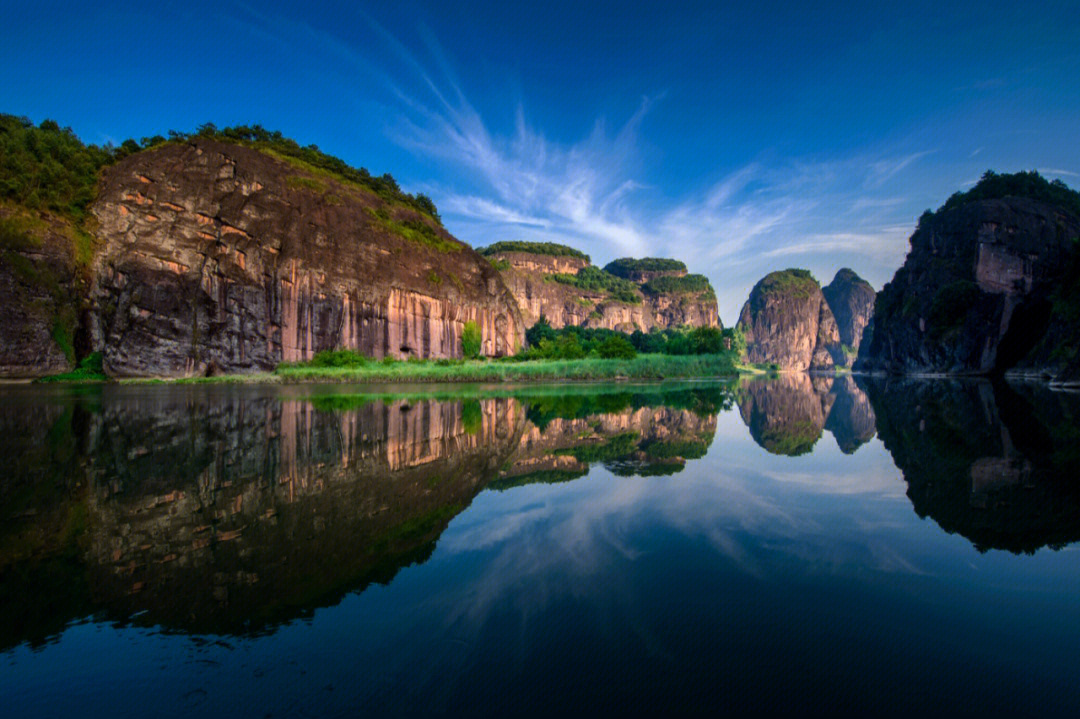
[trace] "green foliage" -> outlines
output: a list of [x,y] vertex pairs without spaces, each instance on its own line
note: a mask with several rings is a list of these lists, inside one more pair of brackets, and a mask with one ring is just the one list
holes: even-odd
[[85,145],[69,127],[61,129],[55,121],[46,120],[36,127],[27,119],[0,113],[0,198],[8,199],[31,209],[50,210],[80,221],[85,215],[87,205],[93,200],[99,170],[129,154],[157,143],[164,138],[148,138],[139,143],[129,139],[121,147]]
[[477,252],[485,256],[489,256],[501,253],[517,252],[550,256],[565,256],[590,261],[590,256],[578,250],[565,245],[547,242],[507,241],[502,241],[483,248],[477,248]]
[[463,402],[462,411],[462,422],[465,432],[472,435],[478,434],[482,428],[482,422],[483,418],[482,409],[479,401],[475,399],[468,399]]
[[637,356],[637,352],[634,347],[626,338],[613,335],[605,339],[598,345],[597,350],[600,357],[604,359],[633,359]]
[[[1009,197],[1024,197],[1059,206],[1080,218],[1080,193],[1071,189],[1060,180],[1048,181],[1035,170],[1024,172],[998,174],[988,169],[977,184],[967,191],[954,193],[936,213],[930,213],[930,216],[952,209],[968,202]],[[923,217],[927,217],[928,210]]]
[[322,182],[316,179],[310,177],[298,175],[291,175],[286,180],[286,184],[290,186],[307,189],[319,194],[326,192],[327,186]]
[[641,287],[645,291],[654,294],[697,294],[702,293],[713,294],[713,289],[709,281],[704,275],[696,274],[681,276],[662,276],[651,279]]
[[761,294],[772,293],[780,293],[798,298],[806,298],[813,294],[814,290],[819,288],[818,282],[808,270],[802,269],[791,268],[770,273],[759,282],[756,289],[760,289]]
[[697,459],[705,456],[709,446],[709,440],[686,440],[672,439],[670,440],[653,440],[642,444],[641,449],[653,458],[672,458]]
[[967,280],[958,280],[939,289],[932,300],[928,316],[930,333],[936,336],[940,336],[962,325],[972,307],[978,300],[982,294],[975,282]]
[[100,352],[95,352],[89,354],[80,361],[73,371],[41,378],[35,381],[42,383],[61,382],[89,382],[104,381],[108,379],[103,370],[102,356]]
[[787,456],[799,456],[809,453],[821,436],[821,429],[812,422],[804,420],[800,420],[787,423],[781,426],[764,428],[759,439],[760,445],[770,453]]
[[683,262],[668,258],[621,258],[613,261],[604,267],[604,270],[619,277],[628,279],[641,272],[685,272],[687,268]]
[[[555,331],[543,316],[525,333],[529,349],[513,359],[519,360],[540,359],[564,359],[573,358],[567,354],[605,358],[605,353],[623,352],[629,359],[628,348],[643,354],[688,355],[730,355],[734,358],[739,357],[738,341],[733,342],[735,331],[724,332],[718,328],[702,327],[691,329],[671,329],[646,333],[637,330],[632,334],[601,328],[587,328],[571,325]],[[739,338],[745,348],[745,340],[739,332]]]
[[640,304],[642,300],[636,283],[615,276],[603,270],[590,265],[584,268],[576,274],[560,273],[545,276],[545,280],[569,285],[584,290],[606,295],[609,299],[630,304]]
[[726,328],[722,331],[722,335],[725,348],[733,352],[739,357],[745,356],[747,348],[747,343],[744,330],[739,326]]
[[245,145],[297,163],[302,163],[303,169],[313,168],[350,183],[359,185],[391,203],[404,205],[429,216],[437,222],[441,223],[436,207],[429,197],[422,194],[412,195],[401,190],[396,181],[389,173],[374,177],[365,167],[354,168],[339,158],[324,153],[315,145],[300,146],[296,141],[285,137],[278,131],[269,131],[259,125],[226,127],[220,130],[210,123],[200,126],[194,134],[170,133],[172,139],[184,141],[199,137]]
[[485,257],[491,265],[498,271],[502,272],[508,270],[510,267],[510,262],[504,259],[497,258],[492,256]]
[[637,432],[631,431],[616,435],[604,441],[586,444],[577,447],[555,450],[554,454],[558,455],[571,456],[582,462],[601,462],[621,458],[633,453],[637,448],[637,444],[640,436]]
[[75,355],[70,332],[65,322],[58,318],[54,320],[51,332],[51,337],[64,354],[69,362],[74,362]]
[[35,224],[33,218],[21,215],[0,216],[0,250],[28,250],[40,245],[40,241],[34,234]]
[[475,321],[471,320],[465,323],[461,336],[462,350],[462,356],[468,359],[477,359],[480,355],[482,344],[482,337],[480,328]]
[[[612,378],[635,379],[653,379],[734,376],[738,371],[731,352],[718,355],[698,355],[678,357],[663,355],[638,355],[634,360],[603,359],[591,357],[527,361],[510,360],[501,362],[483,361],[381,361],[359,366],[316,367],[306,363],[282,363],[265,381],[417,382],[482,382],[596,380]],[[226,376],[219,378],[200,378],[200,381],[225,382],[237,380]],[[242,376],[243,381],[250,381],[252,376]]]
[[376,224],[391,234],[396,235],[404,239],[430,248],[438,252],[447,253],[460,251],[462,245],[443,237],[430,225],[422,219],[399,220],[394,218],[389,210],[385,208],[365,208],[366,213],[374,220]]
[[340,349],[338,350],[324,350],[316,353],[307,364],[313,367],[363,367],[373,362],[372,359],[351,349]]

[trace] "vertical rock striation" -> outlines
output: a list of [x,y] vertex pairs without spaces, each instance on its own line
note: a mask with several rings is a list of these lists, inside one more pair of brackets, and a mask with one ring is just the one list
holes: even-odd
[[[869,371],[974,374],[1000,373],[1016,366],[1054,377],[1070,371],[1070,357],[1077,359],[1069,338],[1078,333],[1069,305],[1056,293],[1076,280],[1068,271],[1080,237],[1080,217],[1059,205],[1029,198],[1011,196],[963,202],[923,216],[910,241],[912,246],[904,264],[878,296],[872,339],[860,355],[856,368]],[[1080,380],[1080,362],[1073,361],[1075,376]]]
[[873,316],[876,294],[872,286],[849,268],[841,268],[828,285],[821,290],[836,321],[847,365],[854,360],[863,339],[864,333]]
[[[526,326],[531,326],[542,316],[556,329],[571,325],[631,332],[682,327],[719,327],[720,323],[715,293],[705,278],[699,275],[687,275],[685,265],[679,261],[653,258],[616,260],[601,270],[590,264],[588,257],[569,248],[562,248],[575,254],[555,254],[561,246],[536,242],[537,252],[501,249],[505,242],[481,250],[499,269],[503,280],[516,301]],[[624,285],[619,295],[597,285],[575,284],[565,280],[582,273]],[[649,269],[658,264],[661,269]]]
[[774,364],[784,371],[829,370],[844,361],[837,324],[817,282],[807,270],[790,269],[771,273],[756,284],[741,312],[738,325],[746,336],[748,361],[757,364]]
[[188,375],[219,371],[239,372],[270,368],[281,361],[307,360],[323,349],[350,348],[374,357],[455,357],[461,354],[460,338],[465,322],[475,321],[481,330],[484,355],[510,355],[522,344],[524,328],[514,302],[494,268],[430,218],[413,209],[388,202],[367,189],[239,145],[198,139],[138,153],[105,170],[93,209],[103,247],[94,266],[94,340],[103,350],[105,371],[115,375]]

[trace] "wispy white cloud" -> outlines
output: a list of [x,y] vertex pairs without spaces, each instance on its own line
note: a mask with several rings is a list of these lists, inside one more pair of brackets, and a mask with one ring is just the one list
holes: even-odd
[[626,255],[676,256],[713,280],[724,322],[731,322],[756,279],[777,267],[799,262],[827,281],[839,266],[850,266],[880,285],[902,261],[914,217],[908,199],[895,192],[898,183],[934,150],[918,149],[853,153],[850,157],[765,159],[720,171],[711,183],[672,198],[650,183],[650,166],[643,160],[643,128],[651,114],[663,111],[663,93],[643,96],[632,114],[612,125],[598,117],[586,135],[573,142],[553,140],[531,124],[523,106],[518,105],[506,132],[494,130],[502,124],[486,119],[468,97],[445,52],[431,33],[421,29],[422,41],[412,49],[372,20],[366,20],[372,29],[373,46],[360,49],[309,26],[290,26],[290,33],[305,32],[335,62],[363,76],[365,83],[382,89],[389,119],[386,130],[390,140],[439,168],[440,180],[421,187],[437,201],[449,230],[476,246],[504,239],[550,240],[579,246],[599,262]]

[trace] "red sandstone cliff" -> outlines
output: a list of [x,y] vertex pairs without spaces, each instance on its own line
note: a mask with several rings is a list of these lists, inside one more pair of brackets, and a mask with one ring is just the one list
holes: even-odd
[[460,335],[467,320],[480,325],[484,355],[510,355],[522,344],[524,328],[515,304],[494,268],[429,217],[407,207],[391,204],[364,188],[239,145],[199,139],[138,153],[105,170],[93,208],[102,247],[94,265],[93,339],[103,349],[105,370],[114,375],[177,375],[269,369],[281,361],[306,360],[322,349],[351,348],[374,357],[460,357]]

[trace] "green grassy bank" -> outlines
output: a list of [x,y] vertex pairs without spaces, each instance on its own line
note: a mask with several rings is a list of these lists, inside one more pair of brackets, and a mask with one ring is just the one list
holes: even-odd
[[335,365],[315,363],[284,363],[271,372],[171,379],[131,379],[122,381],[128,383],[320,383],[467,383],[682,379],[726,377],[735,376],[740,372],[732,353],[725,354],[672,356],[655,354],[639,355],[632,359],[612,359],[590,358],[566,360],[493,361],[489,360],[439,360],[379,361],[371,360]]

